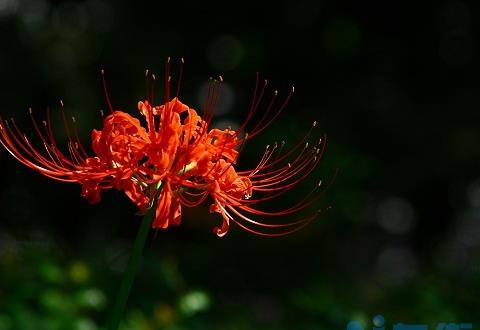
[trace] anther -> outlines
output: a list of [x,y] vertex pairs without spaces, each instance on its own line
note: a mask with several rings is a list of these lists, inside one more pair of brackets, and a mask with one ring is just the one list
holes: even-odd
[[291,92],[294,93],[295,92],[295,88],[293,85],[291,88]]
[[145,72],[145,76],[148,76],[149,70],[150,69],[146,69]]
[[305,145],[305,147],[303,148],[307,149],[309,145],[309,142],[306,142]]
[[287,165],[290,169],[292,165],[291,164],[291,163],[288,163]]
[[269,150],[270,146],[271,145],[267,145],[266,148],[266,150]]
[[220,74],[219,79],[220,80],[218,81],[223,82],[223,78]]
[[64,106],[63,100],[58,101],[60,102],[61,107],[65,107]]
[[[156,78],[155,74],[151,74],[153,80],[154,80],[155,82]],[[170,80],[170,77],[169,78]]]
[[99,111],[102,118],[104,116],[104,112],[101,108]]
[[73,123],[76,123],[76,119],[73,115],[71,118]]
[[101,69],[101,74],[103,77],[104,73],[104,69]]
[[31,115],[33,112],[32,108],[30,107],[29,106],[28,110]]
[[46,128],[47,126],[47,121],[43,120],[42,119],[42,123]]
[[274,96],[277,96],[278,94],[278,90],[275,90],[274,92]]
[[314,128],[317,124],[317,121],[314,121],[312,125]]
[[171,59],[170,57],[167,57],[167,63],[169,63]]
[[184,64],[185,62],[183,57],[181,58],[180,59],[181,63]]
[[319,180],[318,185],[317,183],[317,187],[320,187],[322,184],[322,180]]

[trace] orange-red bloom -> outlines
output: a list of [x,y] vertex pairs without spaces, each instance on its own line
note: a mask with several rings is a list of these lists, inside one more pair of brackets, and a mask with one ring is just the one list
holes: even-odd
[[315,218],[317,211],[289,222],[274,223],[258,220],[268,217],[290,217],[297,214],[317,200],[318,194],[313,194],[314,189],[294,205],[277,211],[262,210],[261,204],[272,200],[295,187],[315,169],[323,153],[325,142],[321,140],[313,146],[307,140],[314,125],[302,140],[289,151],[284,152],[284,142],[267,147],[257,165],[250,170],[238,171],[235,166],[242,146],[266,127],[275,119],[287,104],[293,92],[293,88],[285,100],[276,107],[276,92],[254,128],[247,133],[245,131],[250,122],[257,114],[267,84],[259,85],[258,75],[252,102],[244,123],[236,130],[229,128],[223,130],[209,127],[217,97],[216,86],[219,82],[213,82],[206,103],[203,118],[193,109],[183,103],[176,97],[170,99],[170,80],[167,75],[165,102],[155,106],[150,100],[138,101],[140,120],[122,111],[111,109],[111,113],[104,118],[102,130],[93,130],[91,137],[94,156],[88,156],[78,138],[74,123],[68,124],[62,108],[62,114],[68,136],[67,154],[61,151],[54,139],[48,113],[43,125],[38,125],[30,109],[33,126],[42,144],[42,149],[34,147],[13,121],[0,120],[0,142],[17,160],[48,177],[65,182],[77,182],[82,185],[82,195],[92,203],[99,202],[101,190],[115,188],[123,191],[143,212],[155,205],[155,215],[152,228],[164,228],[181,223],[182,207],[195,207],[210,198],[210,212],[219,213],[223,220],[221,225],[214,230],[219,237],[225,235],[232,222],[251,233],[268,236],[282,235],[298,230]]

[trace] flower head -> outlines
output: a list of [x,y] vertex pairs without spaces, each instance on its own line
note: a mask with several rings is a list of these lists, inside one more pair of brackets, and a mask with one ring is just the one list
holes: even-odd
[[[113,188],[122,190],[142,212],[155,206],[155,215],[152,228],[164,228],[181,223],[182,207],[195,207],[209,199],[210,211],[222,215],[222,224],[213,231],[219,236],[226,235],[231,222],[254,234],[269,236],[284,235],[302,228],[316,217],[318,212],[286,222],[270,222],[261,219],[283,217],[290,218],[311,205],[318,199],[317,186],[297,203],[276,211],[266,211],[261,206],[292,189],[311,174],[321,159],[326,143],[323,138],[313,145],[307,143],[315,122],[301,141],[288,151],[284,151],[285,142],[277,143],[266,147],[256,166],[248,170],[239,171],[236,164],[244,144],[264,130],[283,111],[294,91],[293,87],[284,101],[278,102],[275,91],[263,114],[259,114],[260,105],[267,88],[267,82],[260,84],[258,74],[250,108],[243,123],[238,129],[227,128],[223,130],[209,127],[218,97],[218,86],[223,79],[212,80],[202,117],[195,110],[179,100],[178,95],[170,97],[171,80],[169,75],[170,67],[167,62],[165,100],[161,105],[154,105],[151,97],[138,103],[139,119],[119,110],[114,110],[106,93],[111,114],[104,118],[101,130],[93,130],[91,136],[94,155],[89,156],[80,142],[75,125],[75,119],[67,121],[62,102],[61,112],[68,138],[67,147],[68,153],[61,151],[53,135],[49,111],[43,125],[39,125],[30,111],[33,127],[43,147],[36,148],[12,120],[0,120],[0,142],[10,154],[22,163],[46,176],[59,181],[80,183],[82,187],[82,195],[91,203],[99,202],[101,190]],[[260,117],[252,129],[246,132],[254,117]]]

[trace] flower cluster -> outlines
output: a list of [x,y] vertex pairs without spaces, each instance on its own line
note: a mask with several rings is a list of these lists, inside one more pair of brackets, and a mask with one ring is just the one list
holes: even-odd
[[258,110],[268,83],[260,84],[258,77],[251,105],[244,123],[237,129],[223,129],[209,128],[218,95],[216,87],[222,80],[212,81],[205,105],[203,117],[176,97],[170,98],[170,78],[167,74],[165,100],[162,105],[153,105],[151,99],[138,102],[138,110],[141,121],[127,113],[110,107],[111,113],[104,118],[102,130],[92,130],[91,139],[94,156],[89,156],[80,142],[74,120],[67,120],[62,106],[62,114],[68,138],[67,148],[62,151],[54,137],[49,112],[42,126],[36,121],[30,108],[33,127],[42,144],[41,148],[34,146],[13,120],[0,120],[0,143],[20,162],[46,176],[59,181],[80,183],[82,187],[82,195],[92,203],[99,202],[101,190],[116,188],[124,192],[141,211],[156,207],[152,228],[164,228],[181,223],[182,207],[193,207],[201,204],[210,197],[210,212],[220,213],[224,222],[213,231],[220,237],[226,234],[232,221],[251,233],[268,236],[283,235],[302,228],[317,216],[317,211],[289,222],[273,223],[258,220],[268,217],[290,217],[315,202],[318,195],[313,193],[316,187],[296,204],[277,211],[262,211],[261,204],[270,201],[294,187],[311,173],[320,161],[326,143],[322,140],[310,147],[307,141],[316,122],[302,140],[286,153],[283,149],[285,142],[267,146],[257,165],[253,169],[242,171],[236,170],[236,163],[243,145],[267,127],[279,114],[287,104],[293,92],[293,88],[285,100],[278,102],[275,93],[254,128],[247,133],[246,129],[253,117],[258,117]]

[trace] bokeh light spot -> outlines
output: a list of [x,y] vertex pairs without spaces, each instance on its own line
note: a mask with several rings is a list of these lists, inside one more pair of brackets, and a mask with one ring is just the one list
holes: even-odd
[[360,322],[358,321],[350,321],[347,325],[346,329],[349,330],[364,330],[364,328]]
[[75,322],[73,328],[75,330],[94,330],[98,329],[98,328],[94,322],[90,319],[86,318],[82,318]]
[[73,282],[78,283],[83,283],[89,279],[90,275],[90,271],[85,263],[78,261],[73,263],[70,267],[69,273],[71,278]]
[[233,36],[229,35],[222,35],[212,40],[208,47],[207,52],[207,56],[211,64],[215,69],[224,71],[231,70],[238,66],[242,60],[244,56],[244,47],[242,43],[238,39]]
[[19,5],[19,1],[17,0],[0,0],[0,20],[3,16],[4,17],[14,14],[17,10]]
[[378,224],[385,230],[393,234],[404,234],[409,232],[413,225],[415,218],[415,212],[413,207],[407,200],[397,197],[392,197],[385,200],[378,205],[377,210]]
[[375,327],[381,327],[385,325],[385,320],[383,316],[381,315],[375,315],[372,320]]
[[205,292],[201,291],[192,291],[181,298],[179,303],[180,309],[185,315],[192,315],[204,310],[208,309],[210,305],[210,298]]
[[79,297],[79,302],[80,302],[82,306],[89,308],[96,309],[100,309],[104,307],[106,303],[106,298],[104,294],[99,290],[95,288],[89,288],[82,292],[81,293]]
[[415,257],[410,250],[402,248],[388,248],[382,251],[377,260],[376,272],[379,281],[383,284],[389,286],[400,286],[413,277],[416,273],[416,262]]

